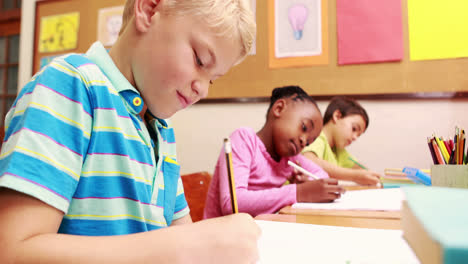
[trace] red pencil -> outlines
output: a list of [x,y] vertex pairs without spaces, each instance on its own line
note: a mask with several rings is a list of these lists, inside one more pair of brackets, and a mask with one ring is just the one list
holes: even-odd
[[432,137],[431,142],[433,146],[436,157],[438,161],[438,164],[445,164],[445,162],[442,156],[442,154],[434,138],[433,139]]
[[442,139],[443,142],[446,148],[449,155],[450,157],[452,150],[452,148],[451,148],[448,140],[446,140]]

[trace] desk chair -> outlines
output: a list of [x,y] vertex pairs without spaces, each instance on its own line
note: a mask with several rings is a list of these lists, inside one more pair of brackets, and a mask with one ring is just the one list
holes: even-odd
[[187,174],[181,176],[184,188],[184,190],[187,202],[190,209],[190,215],[194,223],[203,219],[203,213],[207,194],[211,180],[211,175],[207,172],[196,172],[198,173]]

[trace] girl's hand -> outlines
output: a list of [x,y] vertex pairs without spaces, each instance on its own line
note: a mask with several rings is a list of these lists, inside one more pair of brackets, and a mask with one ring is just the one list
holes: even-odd
[[341,197],[341,195],[345,192],[344,188],[338,185],[338,180],[329,178],[327,179],[322,179],[310,181],[307,181],[303,183],[297,184],[296,197],[297,195],[297,202],[331,202]]
[[372,171],[364,170],[360,169],[355,171],[358,173],[353,181],[359,184],[364,185],[375,186],[379,184],[380,182],[380,174],[377,173]]
[[[294,168],[292,173],[289,179],[288,179],[290,183],[295,184],[297,184],[305,182],[307,179],[308,181],[308,176],[299,171],[295,168]],[[299,165],[300,166],[299,162],[295,162]]]

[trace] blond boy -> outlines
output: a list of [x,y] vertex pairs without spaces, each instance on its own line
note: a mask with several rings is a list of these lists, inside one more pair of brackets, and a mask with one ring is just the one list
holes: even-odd
[[243,59],[251,47],[255,27],[248,0],[133,0],[126,3],[121,35],[108,54],[100,43],[94,43],[85,55],[67,55],[56,60],[36,75],[22,90],[7,116],[5,138],[0,155],[0,263],[227,263],[253,263],[258,257],[256,246],[259,230],[251,218],[242,214],[204,221],[192,224],[180,180],[173,133],[168,118],[178,111],[196,102],[207,95],[209,84]]

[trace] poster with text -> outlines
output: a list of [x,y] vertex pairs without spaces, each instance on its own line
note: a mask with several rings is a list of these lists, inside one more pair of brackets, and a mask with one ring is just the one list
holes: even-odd
[[40,25],[38,49],[40,53],[55,52],[69,50],[77,48],[77,44],[79,25],[79,13],[77,12],[70,13],[50,16],[42,17],[40,23]]

